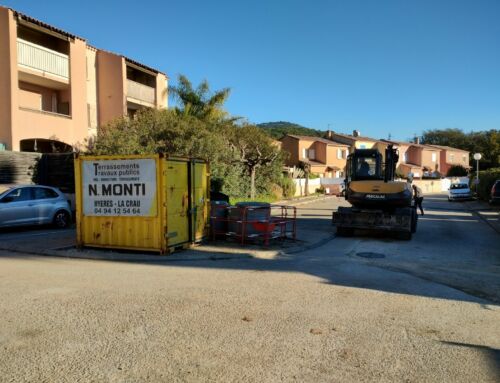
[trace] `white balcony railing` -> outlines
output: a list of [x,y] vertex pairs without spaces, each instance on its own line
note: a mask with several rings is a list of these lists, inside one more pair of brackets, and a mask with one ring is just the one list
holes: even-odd
[[69,60],[67,55],[60,53],[44,47],[21,39],[17,39],[17,46],[18,64],[68,79],[69,77]]
[[136,82],[132,80],[127,79],[127,96],[142,101],[152,104],[156,103],[155,102],[155,88]]

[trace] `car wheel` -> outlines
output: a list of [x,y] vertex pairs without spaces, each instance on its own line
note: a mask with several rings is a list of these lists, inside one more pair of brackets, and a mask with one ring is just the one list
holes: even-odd
[[67,228],[70,224],[70,217],[69,213],[63,210],[57,211],[54,216],[53,223],[57,228],[62,228],[60,229]]

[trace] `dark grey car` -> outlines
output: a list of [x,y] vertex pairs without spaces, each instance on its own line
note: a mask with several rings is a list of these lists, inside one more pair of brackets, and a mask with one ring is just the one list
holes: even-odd
[[26,185],[24,186],[16,186],[8,189],[0,194],[0,227],[7,227],[36,225],[53,224],[57,227],[62,228],[68,227],[71,223],[71,209],[69,203],[61,191],[56,188],[36,185]]

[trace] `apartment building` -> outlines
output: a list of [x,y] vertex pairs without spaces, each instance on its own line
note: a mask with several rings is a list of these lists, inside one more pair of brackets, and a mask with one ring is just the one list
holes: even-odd
[[301,136],[288,134],[281,139],[281,146],[283,150],[289,153],[289,157],[286,163],[288,167],[299,166],[301,162],[308,162],[311,167],[311,173],[316,174],[322,177],[335,178],[343,177],[345,173],[346,160],[349,153],[349,147],[348,145],[318,137]]
[[97,133],[98,128],[116,117],[133,116],[139,108],[167,108],[167,76],[163,73],[126,57],[93,47],[84,39],[8,8],[0,7],[0,101],[0,150],[51,152],[56,151],[68,151],[78,147]]

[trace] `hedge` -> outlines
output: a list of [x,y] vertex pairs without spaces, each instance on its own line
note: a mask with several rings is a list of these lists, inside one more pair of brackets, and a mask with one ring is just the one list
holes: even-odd
[[[492,187],[496,180],[500,180],[500,168],[492,168],[487,170],[481,171],[479,173],[479,178],[480,182],[477,186],[476,192],[477,192],[479,198],[483,200],[489,200]],[[470,174],[471,184],[473,184],[476,177],[476,173],[474,172]]]

